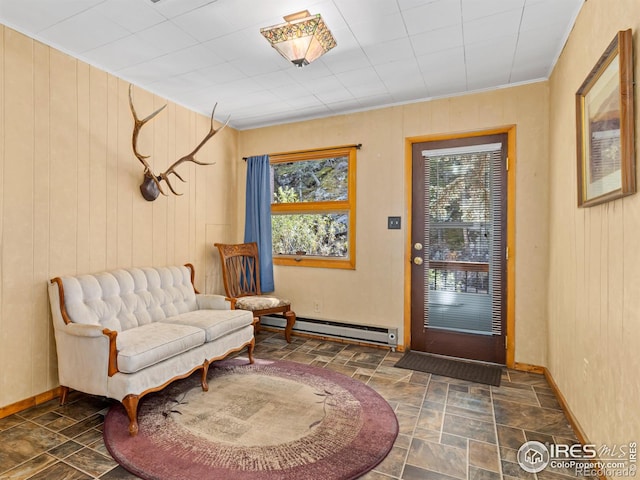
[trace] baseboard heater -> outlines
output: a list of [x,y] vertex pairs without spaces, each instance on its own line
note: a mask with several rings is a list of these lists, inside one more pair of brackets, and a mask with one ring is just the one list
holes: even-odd
[[[298,317],[292,331],[302,333],[365,343],[388,346],[394,349],[397,347],[397,328],[392,328],[370,325],[351,324],[332,321]],[[275,315],[268,315],[261,317],[261,324],[265,326],[284,330],[286,322],[283,316]]]

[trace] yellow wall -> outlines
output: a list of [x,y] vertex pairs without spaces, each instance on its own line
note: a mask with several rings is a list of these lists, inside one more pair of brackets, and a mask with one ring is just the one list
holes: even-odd
[[[640,439],[640,416],[638,412],[640,393],[640,270],[640,198],[638,194],[591,208],[577,209],[575,93],[617,32],[632,27],[634,33],[635,73],[636,83],[640,76],[638,53],[640,49],[640,3],[636,0],[590,0],[584,4],[568,42],[550,80],[550,247],[548,367],[589,439],[596,443],[618,444]],[[640,107],[636,101],[636,156],[640,149],[638,131]]]
[[[357,270],[345,270],[275,266],[276,292],[293,300],[295,311],[299,316],[399,328],[399,339],[403,338],[404,310],[405,248],[407,242],[407,186],[405,182],[405,138],[426,135],[479,130],[515,124],[517,128],[516,213],[516,361],[540,365],[546,364],[546,326],[548,231],[548,86],[546,82],[483,93],[308,121],[239,132],[239,152],[243,156],[356,143],[363,145],[357,156]],[[238,229],[235,240],[241,239],[243,232],[245,163],[238,159]],[[387,216],[402,215],[403,230],[387,230]],[[314,301],[320,301],[321,313],[314,313]]]
[[[215,166],[181,165],[178,170],[188,183],[175,185],[184,196],[161,197],[151,204],[142,199],[138,189],[143,169],[131,151],[132,119],[128,104],[127,83],[0,25],[0,408],[58,387],[55,352],[46,287],[47,279],[54,276],[98,271],[117,267],[195,263],[197,284],[202,291],[213,285],[213,239],[229,230],[234,222],[235,194],[229,186],[235,184],[237,132],[228,128],[211,140],[197,158],[217,162]],[[139,143],[140,151],[151,154],[152,166],[159,171],[193,148],[209,129],[209,119],[170,103],[166,110],[143,129]],[[140,117],[164,104],[163,100],[136,88],[134,99]]]

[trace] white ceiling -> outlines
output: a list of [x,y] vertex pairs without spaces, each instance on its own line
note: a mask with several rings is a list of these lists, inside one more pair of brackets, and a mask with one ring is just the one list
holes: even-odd
[[[562,49],[584,0],[307,0],[159,0],[157,4],[149,0],[0,0],[0,22],[99,68],[193,110],[209,115],[213,104],[218,101],[217,120],[231,116],[231,125],[240,130],[495,88],[547,79]],[[260,28],[284,22],[282,16],[304,10],[321,14],[337,41],[336,47],[311,65],[299,69],[283,59],[260,34]]]

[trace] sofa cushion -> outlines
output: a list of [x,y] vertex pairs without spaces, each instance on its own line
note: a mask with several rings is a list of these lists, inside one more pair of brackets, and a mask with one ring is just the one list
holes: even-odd
[[199,328],[206,332],[206,342],[210,342],[216,339],[252,324],[253,316],[250,312],[242,310],[196,310],[162,320],[163,323],[171,323],[181,325],[187,325]]
[[153,323],[126,330],[117,334],[116,343],[118,352],[117,357],[118,371],[125,373],[133,373],[203,344],[205,340],[205,332],[200,328],[172,323],[153,322]]

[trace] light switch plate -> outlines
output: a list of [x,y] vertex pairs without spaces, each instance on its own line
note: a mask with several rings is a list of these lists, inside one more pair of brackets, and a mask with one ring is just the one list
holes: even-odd
[[397,216],[389,216],[388,219],[388,229],[401,229],[401,217]]

